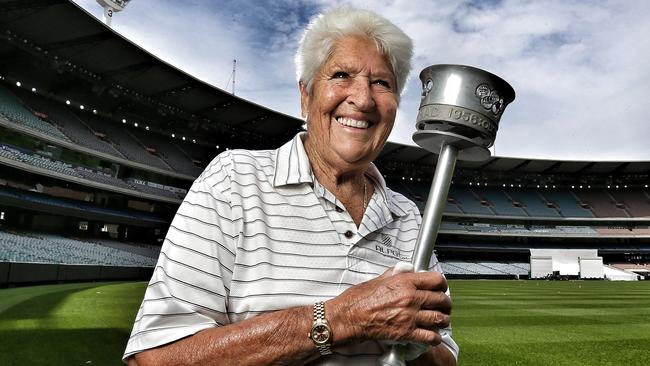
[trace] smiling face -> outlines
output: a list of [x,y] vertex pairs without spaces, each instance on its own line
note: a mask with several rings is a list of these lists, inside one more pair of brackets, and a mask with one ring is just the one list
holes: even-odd
[[382,149],[392,129],[398,104],[394,76],[390,65],[372,40],[359,37],[344,37],[335,44],[331,55],[316,74],[313,81],[313,90],[310,95],[302,83],[300,85],[302,112],[308,123],[308,132],[305,147],[312,163],[323,164],[333,170],[333,174],[349,172],[360,169],[365,169],[369,163],[373,161]]

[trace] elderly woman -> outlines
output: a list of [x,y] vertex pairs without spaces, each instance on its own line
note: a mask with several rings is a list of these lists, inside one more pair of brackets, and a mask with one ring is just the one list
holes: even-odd
[[372,163],[384,145],[393,126],[401,91],[409,71],[413,43],[399,28],[371,11],[336,8],[312,21],[303,37],[296,58],[303,115],[309,129],[275,151],[232,150],[219,155],[194,183],[172,223],[134,325],[123,359],[131,365],[249,365],[283,364],[346,365],[376,365],[391,341],[419,343],[411,348],[412,364],[455,365],[458,349],[450,335],[450,301],[445,280],[434,257],[432,272],[392,274],[392,267],[399,261],[410,261],[421,220],[418,209],[411,201],[387,188],[381,175]]

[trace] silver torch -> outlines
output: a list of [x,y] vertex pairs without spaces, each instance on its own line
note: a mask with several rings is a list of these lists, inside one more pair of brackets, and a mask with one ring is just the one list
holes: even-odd
[[[494,74],[470,66],[442,64],[429,66],[420,73],[422,84],[422,95],[413,139],[416,144],[429,151],[439,155],[412,260],[414,271],[427,271],[429,266],[447,198],[455,166],[457,160],[480,161],[488,159],[491,155],[489,148],[493,145],[501,116],[506,106],[515,99],[514,89],[504,80]],[[380,358],[379,364],[383,366],[401,366],[406,364],[404,357],[405,346],[396,345]]]

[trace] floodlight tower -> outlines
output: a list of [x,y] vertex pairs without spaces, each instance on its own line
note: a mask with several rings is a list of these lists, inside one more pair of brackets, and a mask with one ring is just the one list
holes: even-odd
[[103,17],[102,19],[105,24],[110,27],[112,19],[114,13],[123,10],[131,0],[96,0],[104,9]]

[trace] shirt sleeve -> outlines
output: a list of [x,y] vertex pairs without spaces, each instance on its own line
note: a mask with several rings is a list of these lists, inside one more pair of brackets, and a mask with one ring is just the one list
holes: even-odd
[[173,219],[161,249],[160,255],[137,315],[123,358],[124,363],[132,355],[142,351],[176,341],[205,329],[228,324],[227,301],[235,256],[235,249],[238,232],[232,213],[232,205],[230,199],[229,155],[223,154],[216,158],[193,184]]

